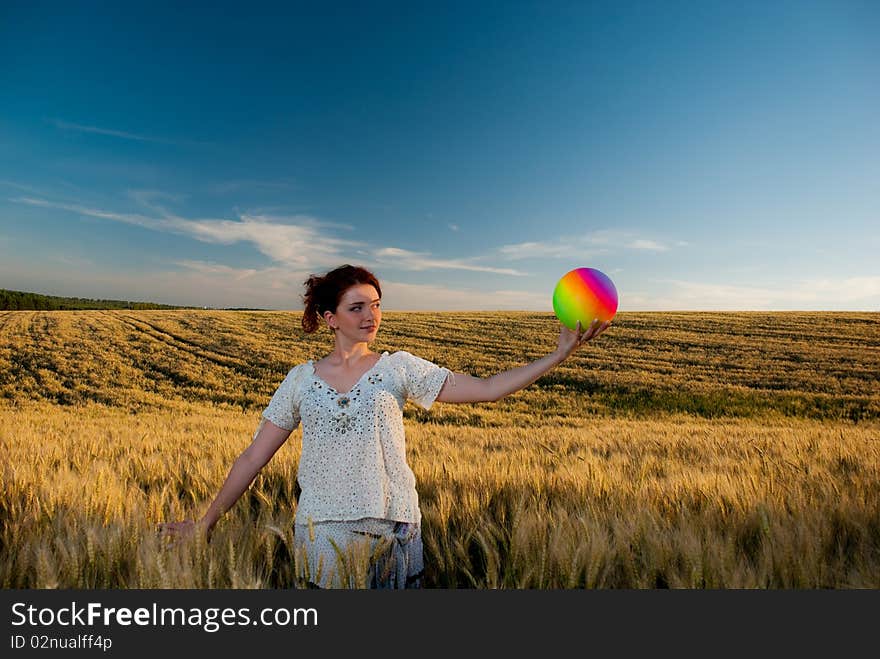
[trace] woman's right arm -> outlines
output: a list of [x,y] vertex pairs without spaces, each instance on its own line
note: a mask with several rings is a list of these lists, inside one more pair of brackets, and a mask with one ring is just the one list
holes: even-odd
[[[234,462],[218,494],[206,512],[197,524],[203,527],[209,537],[221,516],[234,505],[250,485],[256,476],[288,438],[292,431],[280,427],[263,418],[257,429],[252,442]],[[160,530],[172,535],[190,532],[196,524],[191,519],[186,521],[160,525]]]

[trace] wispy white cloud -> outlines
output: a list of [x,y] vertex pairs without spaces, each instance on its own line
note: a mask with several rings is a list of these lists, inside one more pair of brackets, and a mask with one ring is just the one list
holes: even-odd
[[[65,195],[81,194],[81,188],[74,183],[61,179],[54,179],[54,189],[44,188],[8,179],[0,179],[0,186],[11,188],[27,194],[33,197],[46,197],[65,198]],[[58,187],[64,188],[67,191],[59,194]]]
[[568,243],[561,242],[527,242],[504,245],[497,250],[501,257],[511,260],[517,260],[529,258],[539,258],[543,259],[552,258],[565,258],[577,256],[587,256],[600,253],[602,249],[585,250]]
[[174,262],[177,266],[200,273],[213,276],[218,275],[231,278],[236,281],[240,281],[250,279],[261,272],[260,270],[251,268],[236,268],[222,264],[193,260],[179,260]]
[[352,232],[357,229],[353,225],[345,223],[328,221],[304,214],[288,214],[277,212],[261,211],[253,210],[239,215],[245,217],[259,218],[263,221],[271,223],[286,223],[293,222],[318,230],[342,230],[348,232]]
[[120,222],[154,230],[181,234],[206,243],[229,245],[242,242],[252,243],[257,250],[274,261],[298,269],[317,269],[333,267],[347,260],[348,255],[355,253],[364,254],[375,263],[390,267],[416,271],[431,270],[458,270],[516,276],[527,274],[511,268],[500,268],[478,263],[479,259],[438,259],[425,252],[414,252],[394,247],[376,247],[362,241],[339,238],[327,232],[328,227],[340,227],[321,222],[309,216],[293,216],[283,217],[242,214],[238,220],[218,219],[187,219],[171,213],[153,200],[164,196],[154,191],[135,192],[135,199],[161,216],[153,217],[135,213],[120,213],[93,208],[79,204],[60,203],[32,197],[22,197],[11,199],[18,203],[67,211],[90,217]]
[[379,263],[391,264],[399,268],[417,271],[438,269],[459,270],[517,276],[524,276],[528,273],[508,268],[499,268],[478,264],[470,260],[452,259],[438,259],[425,252],[415,252],[393,247],[385,247],[373,251],[372,256]]
[[163,191],[142,189],[132,189],[127,191],[128,196],[139,205],[164,217],[168,217],[172,215],[162,204],[162,202],[180,203],[184,201],[189,195],[168,193]]
[[288,222],[296,222],[296,224],[282,224],[263,216],[241,215],[241,222],[225,221],[199,221],[197,225],[199,234],[213,237],[218,242],[230,242],[243,241],[253,243],[259,251],[275,261],[304,268],[319,268],[337,266],[347,253],[365,245],[360,241],[337,238],[323,233],[321,224],[312,218],[299,216],[284,219]]
[[318,228],[319,224],[310,218],[288,218],[292,221],[301,220],[300,224],[280,224],[260,216],[242,215],[240,221],[217,219],[190,220],[166,213],[163,217],[156,218],[134,213],[120,213],[87,207],[82,205],[58,203],[36,198],[22,197],[11,200],[19,203],[62,210],[96,218],[115,221],[150,229],[185,235],[202,242],[229,245],[240,242],[250,242],[261,252],[273,260],[299,267],[320,267],[331,266],[338,263],[344,250],[361,246],[360,242],[333,238],[323,235]]
[[456,224],[452,224],[452,223],[447,225],[450,230],[454,232],[458,232],[461,228]]
[[58,129],[83,133],[87,133],[103,135],[127,140],[165,144],[184,145],[204,145],[209,143],[190,140],[169,139],[163,137],[144,135],[131,132],[76,123],[54,118],[47,120]]
[[129,140],[153,142],[172,144],[173,140],[157,137],[141,135],[129,132],[74,123],[58,119],[51,119],[50,122],[58,128],[64,130],[87,133],[91,133],[121,138]]
[[185,201],[189,196],[188,194],[174,193],[170,193],[165,191],[152,189],[130,189],[126,191],[128,196],[137,202],[146,205],[152,204],[155,200],[166,200],[178,203]]
[[40,191],[32,186],[5,179],[0,179],[0,185],[13,188],[34,194],[42,194]]
[[551,240],[516,243],[504,245],[497,249],[497,254],[506,259],[513,260],[532,258],[546,259],[551,258],[565,259],[590,257],[616,250],[623,249],[665,251],[669,248],[663,243],[655,240],[637,237],[630,233],[602,230],[580,235],[559,237]]
[[120,213],[92,208],[78,204],[55,202],[33,197],[19,197],[9,199],[14,202],[33,206],[63,210],[86,216],[115,221],[157,230],[168,229],[172,228],[166,222],[138,214]]
[[652,240],[638,239],[627,244],[626,247],[632,249],[658,251],[666,251],[668,248],[664,245]]

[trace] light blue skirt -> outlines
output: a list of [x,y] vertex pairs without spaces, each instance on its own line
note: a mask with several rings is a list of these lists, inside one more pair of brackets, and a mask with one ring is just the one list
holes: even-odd
[[416,524],[376,518],[364,518],[350,521],[323,521],[294,525],[294,540],[297,577],[307,587],[332,588],[366,588],[389,589],[420,588],[424,570],[423,549],[420,526]]

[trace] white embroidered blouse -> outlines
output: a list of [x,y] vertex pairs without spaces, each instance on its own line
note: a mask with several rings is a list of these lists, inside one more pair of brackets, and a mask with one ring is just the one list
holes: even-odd
[[297,524],[327,520],[352,520],[369,517],[416,523],[421,519],[414,475],[406,460],[403,409],[406,401],[411,400],[426,410],[432,406],[450,371],[404,350],[390,354],[384,351],[376,363],[345,393],[338,392],[316,375],[312,360],[292,368],[274,393],[262,416],[281,428],[293,430],[302,422],[302,447],[297,476],[301,490],[295,518]]

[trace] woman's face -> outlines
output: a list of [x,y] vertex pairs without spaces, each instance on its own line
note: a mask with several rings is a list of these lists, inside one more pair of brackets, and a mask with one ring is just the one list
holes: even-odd
[[374,286],[367,284],[360,284],[348,288],[343,294],[335,313],[324,314],[330,325],[355,342],[369,342],[375,339],[381,320],[380,298]]

